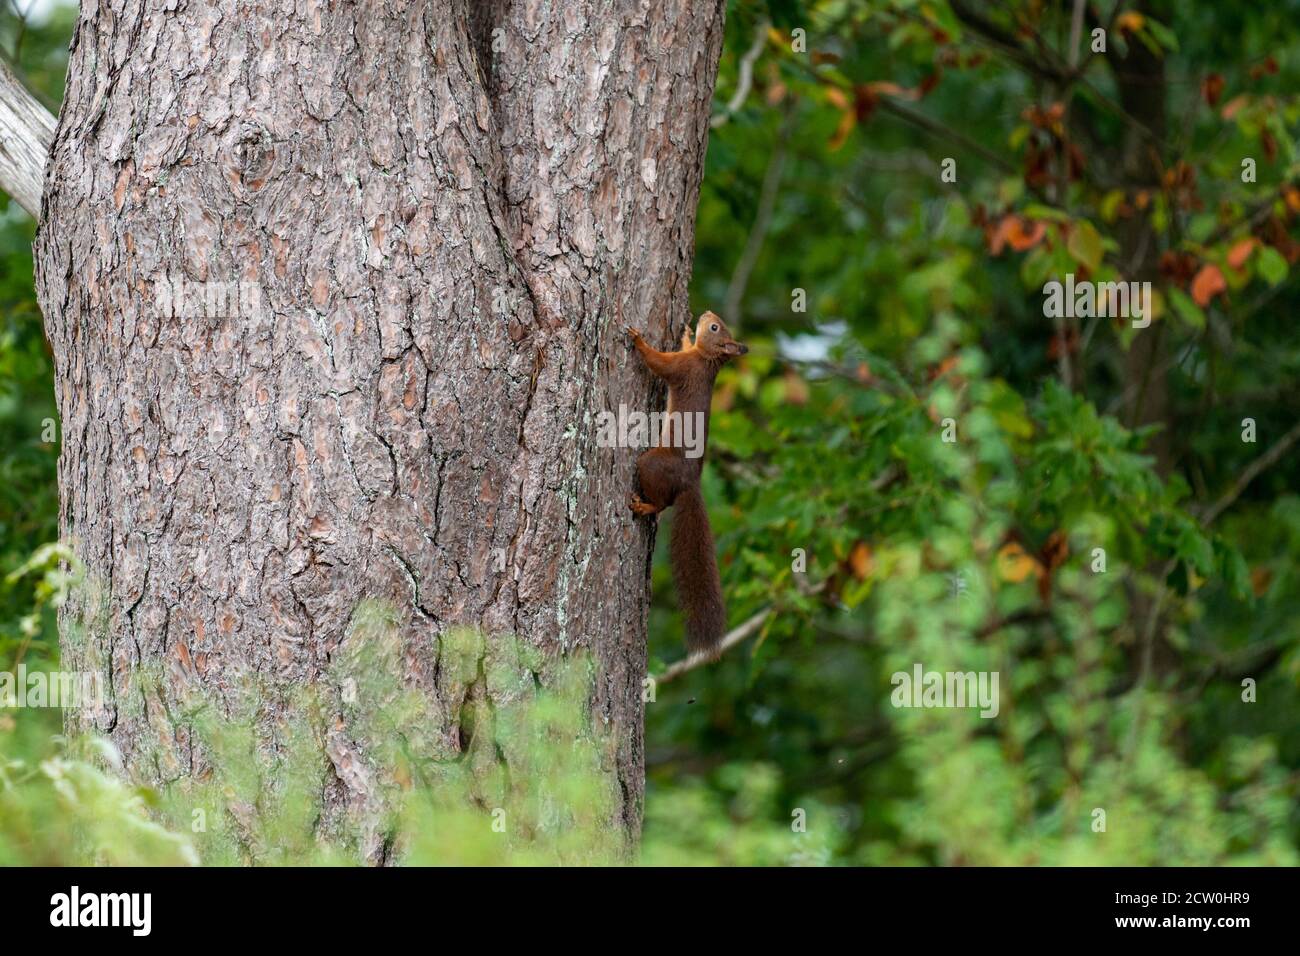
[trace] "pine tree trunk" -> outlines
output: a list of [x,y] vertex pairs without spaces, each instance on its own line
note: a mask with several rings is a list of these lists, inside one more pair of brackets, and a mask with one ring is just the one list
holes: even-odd
[[[63,435],[61,528],[87,566],[90,583],[63,610],[65,667],[103,665],[112,691],[107,707],[86,721],[111,735],[134,774],[158,782],[198,772],[205,757],[173,715],[190,686],[228,700],[240,675],[256,673],[269,689],[265,716],[272,721],[295,686],[320,683],[360,601],[376,597],[400,608],[407,680],[441,704],[446,746],[462,748],[461,708],[512,691],[487,684],[443,686],[436,638],[452,625],[480,626],[493,640],[514,633],[554,661],[585,648],[597,663],[590,722],[613,740],[609,764],[621,792],[620,823],[635,837],[643,792],[642,698],[651,531],[627,512],[635,452],[596,447],[597,413],[648,404],[652,383],[628,351],[621,325],[634,322],[664,346],[686,325],[695,213],[722,29],[721,0],[618,0],[253,4],[222,0],[191,3],[85,2],[71,47],[67,90],[49,163],[37,250],[37,286],[53,348]],[[326,810],[364,800],[345,768],[364,756],[357,742],[335,737],[327,749],[335,771],[322,785]],[[148,668],[162,676],[155,692],[129,693],[131,675]]]

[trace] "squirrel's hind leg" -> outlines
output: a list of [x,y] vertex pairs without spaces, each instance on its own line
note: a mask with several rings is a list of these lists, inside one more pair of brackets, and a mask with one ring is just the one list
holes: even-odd
[[647,516],[656,514],[663,509],[651,503],[643,501],[636,492],[629,493],[629,505],[634,514],[641,516]]
[[632,493],[629,497],[629,505],[636,515],[650,515],[658,513],[671,505],[678,491],[676,470],[670,453],[666,454],[664,449],[656,448],[647,451],[638,458],[637,467],[641,494]]

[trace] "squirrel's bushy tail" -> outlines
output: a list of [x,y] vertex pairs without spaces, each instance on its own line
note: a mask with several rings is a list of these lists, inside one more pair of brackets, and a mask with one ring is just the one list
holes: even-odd
[[698,487],[689,487],[679,493],[673,504],[674,515],[670,546],[671,565],[679,600],[684,616],[688,649],[692,652],[703,652],[716,657],[727,622],[713,539],[704,502]]

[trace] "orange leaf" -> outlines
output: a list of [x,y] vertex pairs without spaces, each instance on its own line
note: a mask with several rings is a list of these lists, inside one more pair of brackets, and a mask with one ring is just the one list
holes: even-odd
[[845,92],[839,88],[834,86],[827,86],[824,91],[827,102],[839,110],[844,110],[848,108],[849,102],[848,98]]
[[1013,250],[1022,252],[1032,248],[1042,240],[1046,233],[1046,226],[1043,222],[1030,220],[1024,221],[1016,217],[1014,223],[1007,234],[1007,240]]
[[908,90],[896,83],[889,81],[874,81],[865,84],[865,87],[873,93],[878,95],[881,94],[893,96],[911,96],[911,98],[918,98],[912,94],[912,91]]
[[1241,270],[1254,248],[1256,241],[1252,236],[1235,243],[1229,251],[1227,258],[1228,265],[1235,270]]
[[997,570],[1000,577],[1010,583],[1020,583],[1027,579],[1031,574],[1042,573],[1041,567],[1035,558],[1027,554],[1019,543],[1011,542],[1002,547],[997,554]]
[[1122,32],[1135,32],[1142,29],[1145,23],[1145,18],[1141,13],[1133,11],[1127,11],[1116,18],[1116,26]]
[[870,547],[863,541],[858,541],[854,546],[849,557],[849,564],[854,576],[860,580],[865,580],[872,572],[874,568],[874,559]]
[[1204,308],[1214,296],[1227,290],[1226,282],[1218,266],[1211,264],[1206,264],[1195,276],[1191,285],[1191,295],[1196,304]]
[[1232,120],[1239,111],[1249,103],[1249,96],[1246,94],[1242,94],[1235,97],[1226,103],[1221,112],[1222,118],[1226,120]]
[[1004,246],[1009,244],[1015,251],[1025,251],[1037,245],[1046,234],[1046,224],[1040,221],[1025,220],[1014,214],[1008,214],[1002,218],[988,236],[990,251],[995,256],[1000,254]]
[[932,381],[941,377],[954,368],[960,359],[955,355],[949,355],[930,371],[929,378]]
[[847,110],[842,113],[840,122],[828,143],[828,149],[833,152],[839,150],[844,144],[857,122],[854,110]]

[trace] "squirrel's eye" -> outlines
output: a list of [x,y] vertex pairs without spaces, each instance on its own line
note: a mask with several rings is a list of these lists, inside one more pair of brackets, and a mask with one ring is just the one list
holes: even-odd
[[713,332],[717,332],[719,329],[718,325],[715,323],[710,326],[710,330]]

